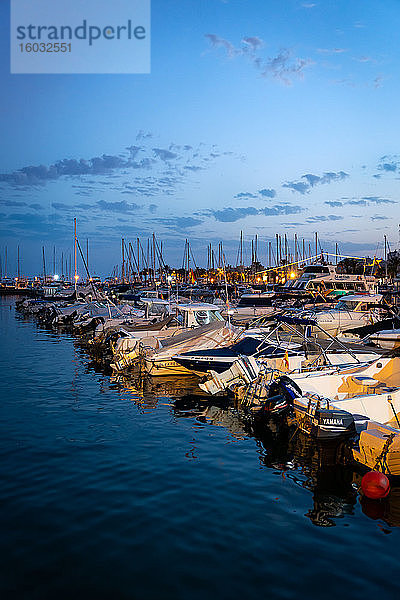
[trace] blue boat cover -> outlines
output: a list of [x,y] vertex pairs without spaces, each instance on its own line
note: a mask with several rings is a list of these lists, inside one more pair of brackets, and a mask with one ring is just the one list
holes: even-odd
[[282,322],[290,324],[296,324],[308,326],[309,325],[317,325],[316,321],[312,319],[301,318],[297,317],[291,317],[282,315],[278,315],[277,314],[276,319],[278,322]]

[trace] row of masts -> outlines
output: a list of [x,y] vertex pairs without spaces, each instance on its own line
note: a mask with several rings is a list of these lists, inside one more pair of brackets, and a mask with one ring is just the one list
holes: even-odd
[[[210,242],[207,246],[207,273],[227,268],[242,273],[254,274],[262,270],[280,269],[290,265],[295,267],[318,257],[324,260],[324,252],[316,231],[313,243],[299,238],[296,232],[291,241],[286,234],[275,234],[275,240],[262,243],[257,233],[248,245],[244,240],[243,231],[241,231],[235,264],[231,265],[227,263],[223,241],[214,244]],[[163,254],[163,245],[154,234],[144,242],[138,237],[133,241],[128,241],[124,238],[121,239],[121,263],[115,265],[112,271],[112,277],[126,283],[138,282],[145,283],[154,283],[172,271],[165,261]],[[42,274],[45,281],[50,278],[74,281],[76,285],[79,278],[78,271],[79,253],[88,279],[90,279],[89,246],[89,239],[86,237],[86,253],[83,252],[77,236],[77,224],[74,218],[74,253],[58,253],[54,244],[52,260],[46,260],[46,248],[42,245]],[[174,270],[182,275],[199,270],[190,242],[187,238],[185,241],[181,267]],[[4,256],[0,255],[0,278],[7,278],[9,266],[8,249],[5,245]],[[17,250],[17,278],[21,279],[21,254],[19,244]],[[386,235],[384,235],[384,256],[385,264],[390,250]],[[334,257],[336,265],[340,256],[339,247],[336,242]],[[53,269],[51,274],[51,261]]]

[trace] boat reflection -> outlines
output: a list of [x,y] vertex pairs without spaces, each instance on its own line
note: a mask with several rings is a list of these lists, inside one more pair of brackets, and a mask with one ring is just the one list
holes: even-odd
[[359,492],[362,474],[356,471],[350,461],[350,452],[344,442],[318,442],[303,433],[293,425],[283,425],[275,420],[257,422],[237,410],[232,401],[224,397],[204,395],[198,387],[198,378],[159,377],[147,378],[137,374],[131,378],[119,375],[111,377],[111,382],[123,397],[127,397],[142,408],[154,409],[161,404],[169,404],[175,418],[192,419],[199,423],[223,426],[236,439],[251,437],[256,440],[257,448],[262,466],[276,471],[293,483],[309,491],[313,502],[305,515],[315,525],[321,527],[331,527],[337,525],[338,520],[355,514],[357,503],[360,503],[362,513],[371,519],[376,520],[383,532],[390,531],[390,527],[400,527],[400,485],[393,485],[388,497],[378,501],[361,496]]

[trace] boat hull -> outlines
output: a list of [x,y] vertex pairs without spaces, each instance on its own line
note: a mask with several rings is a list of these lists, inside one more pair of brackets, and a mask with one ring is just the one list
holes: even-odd
[[357,447],[352,450],[354,459],[357,463],[361,464],[370,469],[377,470],[391,476],[400,476],[400,430],[373,421],[369,421],[366,428],[360,434]]

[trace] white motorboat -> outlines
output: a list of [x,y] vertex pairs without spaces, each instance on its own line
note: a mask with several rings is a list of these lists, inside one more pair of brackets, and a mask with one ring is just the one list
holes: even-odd
[[367,340],[373,343],[380,348],[392,350],[400,347],[400,329],[389,329],[380,331],[379,331],[368,336]]
[[335,336],[343,332],[373,324],[381,320],[387,316],[389,307],[383,304],[381,294],[356,294],[342,297],[332,309],[315,311],[307,311],[302,313],[302,316],[313,319],[327,332]]
[[212,304],[200,303],[191,303],[187,304],[180,304],[175,306],[175,314],[171,315],[171,318],[166,320],[161,327],[151,327],[135,328],[134,332],[123,328],[119,329],[119,337],[114,346],[112,368],[118,371],[128,368],[137,360],[139,356],[144,356],[150,352],[161,349],[163,340],[205,325],[216,323],[224,324],[224,320],[220,312],[220,308]]

